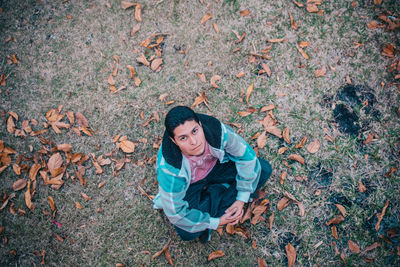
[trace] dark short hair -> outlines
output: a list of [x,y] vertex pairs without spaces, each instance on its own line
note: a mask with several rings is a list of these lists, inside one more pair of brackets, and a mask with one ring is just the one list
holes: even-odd
[[175,128],[182,124],[183,124],[187,121],[193,121],[193,120],[199,123],[199,119],[195,112],[190,108],[186,106],[177,106],[173,108],[167,113],[165,120],[165,124],[166,130],[168,134],[171,138],[174,138],[174,132]]

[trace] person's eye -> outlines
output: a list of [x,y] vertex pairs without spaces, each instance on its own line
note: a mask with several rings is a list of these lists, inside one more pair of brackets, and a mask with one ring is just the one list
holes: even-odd
[[193,132],[195,135],[198,131],[198,129],[196,128],[195,129],[194,127]]
[[185,135],[184,137],[183,135],[180,139],[181,141],[185,141],[186,139]]

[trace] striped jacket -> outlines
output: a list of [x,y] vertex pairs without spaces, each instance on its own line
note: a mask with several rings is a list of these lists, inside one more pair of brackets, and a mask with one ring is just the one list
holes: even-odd
[[[162,209],[172,224],[188,232],[192,233],[202,231],[206,229],[216,229],[219,224],[219,218],[212,217],[208,214],[196,209],[192,209],[188,207],[188,202],[183,200],[191,180],[191,170],[189,161],[181,152],[178,146],[173,143],[165,131],[161,146],[157,156],[157,178],[159,187],[159,191],[153,202],[156,209]],[[237,170],[236,185],[238,192],[237,199],[247,203],[251,194],[256,189],[261,171],[260,163],[253,149],[238,135],[230,128],[215,118],[204,114],[197,114],[202,125],[205,137],[210,146],[210,153],[217,158],[222,163],[226,162],[230,160],[234,162]]]

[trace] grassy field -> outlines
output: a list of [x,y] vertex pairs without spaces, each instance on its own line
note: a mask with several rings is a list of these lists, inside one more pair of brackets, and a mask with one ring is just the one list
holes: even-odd
[[[139,6],[123,9],[121,1],[111,0],[15,0],[0,2],[0,89],[1,135],[0,195],[2,208],[0,212],[0,257],[2,266],[91,266],[148,266],[169,265],[164,255],[152,259],[153,255],[168,243],[174,264],[182,266],[257,266],[260,257],[270,266],[287,266],[286,246],[289,242],[296,250],[296,266],[400,266],[399,142],[400,91],[399,32],[400,2],[395,0],[323,1],[315,6],[320,12],[307,12],[306,0],[292,1],[284,0],[214,1],[142,0]],[[273,167],[272,176],[263,189],[270,203],[263,220],[254,225],[248,221],[243,224],[252,237],[213,232],[212,241],[204,244],[197,241],[183,242],[174,233],[174,229],[162,212],[152,208],[152,203],[140,189],[151,196],[157,193],[154,157],[164,130],[163,121],[166,111],[178,104],[191,105],[203,91],[209,100],[194,107],[195,111],[215,116],[241,134]],[[280,130],[289,129],[289,138],[283,139],[267,132],[265,145],[258,145],[254,135],[265,130],[260,122],[267,114],[260,109],[271,104],[276,107],[271,111]],[[293,202],[280,211],[277,206],[287,191],[305,206],[305,216],[299,216],[298,206]],[[346,210],[344,221],[336,225],[337,237],[333,237],[329,220],[341,214],[335,203]],[[31,182],[31,189],[12,190],[14,183],[20,179]],[[59,180],[61,174],[64,182],[60,188],[46,184],[44,176]],[[225,256],[208,262],[207,255],[216,250],[224,251]],[[321,145],[316,153],[309,153],[307,146],[316,139]],[[287,158],[291,153],[304,157],[305,165]],[[54,167],[48,160],[58,153],[62,160]],[[142,55],[150,62],[150,66],[140,63],[137,59]],[[356,242],[361,252],[349,247],[349,241]],[[269,66],[271,74],[260,72],[265,64]],[[248,109],[253,112],[246,117],[237,113]],[[161,69],[156,66],[154,58],[162,58]],[[60,148],[59,144],[71,144],[72,150]],[[307,140],[303,147],[295,148],[305,136]],[[134,142],[134,153],[126,153],[132,144],[126,141]],[[27,208],[27,194],[35,207]],[[49,195],[55,202],[55,212],[50,206]],[[134,79],[127,65],[133,66],[136,74]],[[268,219],[273,213],[274,220],[270,229]],[[287,178],[281,182],[282,172],[287,172]],[[74,123],[66,117],[74,113]],[[78,116],[83,113],[89,125]],[[95,165],[103,163],[101,172]],[[78,160],[86,154],[89,160]],[[382,219],[377,231],[378,216]],[[247,89],[254,83],[253,92]],[[286,152],[278,153],[285,146]]]

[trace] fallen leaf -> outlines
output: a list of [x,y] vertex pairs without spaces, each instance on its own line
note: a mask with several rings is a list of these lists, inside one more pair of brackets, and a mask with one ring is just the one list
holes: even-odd
[[327,227],[328,226],[332,224],[338,224],[344,221],[345,220],[344,216],[340,215],[336,216],[335,218],[333,218],[326,223]]
[[300,48],[304,48],[310,46],[310,42],[306,41],[302,41],[298,43],[298,44]]
[[290,199],[286,197],[283,197],[282,199],[278,201],[277,206],[278,210],[280,211],[287,207],[289,205]]
[[140,78],[136,77],[134,79],[134,83],[138,88],[140,86],[141,82]]
[[207,81],[206,82],[206,77],[204,73],[196,73],[196,74],[200,79],[202,83],[206,83]]
[[161,58],[158,58],[154,59],[151,63],[151,68],[153,71],[157,71],[157,70],[161,65],[163,63],[163,59]]
[[325,75],[327,72],[327,70],[325,66],[322,66],[321,68],[314,71],[314,73],[317,78],[320,77],[326,76]]
[[130,33],[130,35],[131,37],[135,35],[140,29],[141,28],[141,24],[136,24],[132,29]]
[[348,240],[348,246],[349,248],[352,252],[357,254],[360,253],[360,248],[354,241],[350,240]]
[[219,29],[216,23],[213,22],[212,24],[215,31],[217,34],[219,31]]
[[11,57],[13,63],[16,64],[19,62],[18,59],[17,59],[15,54],[12,54]]
[[331,232],[333,237],[337,240],[339,239],[338,235],[337,228],[334,224],[332,227],[331,225]]
[[121,148],[123,152],[128,153],[133,153],[135,149],[135,143],[132,142],[127,140],[123,140],[125,141],[120,142],[120,148]]
[[319,10],[316,4],[312,2],[308,2],[306,6],[306,10],[310,13],[320,12],[319,11]]
[[287,151],[287,147],[281,147],[278,151],[279,156],[281,154],[282,154]]
[[149,62],[144,55],[145,54],[141,54],[137,59],[136,57],[136,61],[148,67],[149,65],[150,67],[150,63]]
[[60,153],[55,153],[50,157],[48,161],[47,166],[50,172],[53,173],[56,169],[60,168],[63,162],[62,158]]
[[83,206],[77,201],[75,201],[75,204],[76,208],[82,210],[83,208]]
[[287,126],[284,130],[282,135],[285,142],[287,142],[289,144],[291,143],[290,138],[290,133],[289,133],[290,131],[288,127]]
[[31,200],[31,193],[30,191],[31,181],[28,181],[27,190],[25,193],[25,203],[28,208],[33,212],[34,208],[34,205]]
[[266,133],[266,131],[264,131],[258,136],[257,141],[257,147],[260,148],[260,149],[265,147],[267,142]]
[[208,261],[210,261],[217,258],[224,257],[225,255],[223,251],[219,250],[218,250],[216,251],[215,251],[209,254],[208,259]]
[[86,201],[92,200],[90,199],[92,198],[86,195],[86,194],[82,192],[81,195]]
[[320,145],[320,143],[318,139],[315,139],[314,141],[308,144],[306,148],[308,152],[313,154],[319,151]]
[[173,266],[173,262],[170,252],[169,248],[167,248],[164,253],[167,260],[170,265]]
[[361,253],[363,254],[369,251],[376,249],[377,247],[381,247],[381,243],[377,242],[375,242],[371,245],[366,247]]
[[360,179],[358,186],[358,188],[359,192],[364,193],[367,189],[363,184],[361,180]]
[[24,189],[27,183],[28,182],[24,179],[18,179],[18,180],[14,182],[12,187],[14,191],[18,191]]
[[210,80],[210,83],[213,88],[220,88],[218,87],[220,86],[215,83],[221,80],[221,76],[217,75],[213,75]]
[[375,5],[380,5],[381,4],[383,0],[375,0],[373,1]]
[[286,41],[286,38],[278,38],[276,39],[269,39],[268,42],[271,43],[278,43]]
[[204,15],[201,20],[201,24],[203,24],[207,21],[212,18],[212,15],[209,13],[208,13]]
[[5,85],[6,87],[6,82],[7,76],[5,74],[1,74],[0,79],[0,85],[4,87]]
[[387,200],[383,208],[381,213],[378,216],[378,221],[375,226],[376,231],[378,231],[380,228],[380,224],[386,212],[387,206],[388,208],[389,200]]
[[283,185],[286,178],[288,174],[286,171],[283,171],[280,176],[280,184]]
[[273,213],[269,216],[268,221],[268,226],[271,231],[272,229],[274,218],[274,214]]
[[11,116],[10,116],[7,121],[7,131],[10,133],[14,133],[16,129],[13,117]]
[[296,154],[292,154],[288,156],[287,159],[294,160],[302,164],[303,166],[305,163],[304,158],[301,156]]
[[294,3],[299,7],[304,7],[304,5],[303,4],[296,1],[293,1],[293,3]]
[[254,83],[253,83],[247,88],[246,93],[246,103],[248,103],[250,96],[253,91],[254,87]]
[[265,129],[267,132],[272,134],[278,137],[278,138],[282,138],[282,131],[280,129],[275,126],[271,126],[269,127],[268,127]]
[[346,215],[346,210],[343,206],[339,204],[335,204],[335,205],[339,210],[343,216],[344,218]]
[[268,267],[266,261],[263,259],[259,257],[258,256],[257,265],[259,267]]
[[396,171],[398,169],[395,167],[391,167],[389,171],[385,174],[385,177],[388,177]]
[[98,185],[98,189],[99,188],[103,187],[106,183],[104,180],[102,183],[101,181]]
[[69,152],[72,150],[72,145],[70,144],[59,144],[61,145],[57,145],[56,148],[58,151]]
[[133,66],[129,65],[127,65],[126,68],[130,70],[131,78],[132,79],[134,79],[136,74],[135,68]]
[[244,17],[245,16],[249,16],[250,15],[250,11],[248,9],[240,11],[240,16]]
[[295,22],[291,12],[289,12],[289,16],[291,24],[291,28],[295,30],[299,29],[298,28],[298,26],[296,22]]
[[136,5],[136,3],[133,3],[125,1],[121,1],[121,6],[124,10]]
[[298,50],[305,59],[308,60],[309,58],[308,54],[298,45],[300,44],[296,44],[296,46]]
[[54,213],[55,209],[55,206],[53,198],[50,196],[48,196],[49,204],[51,208],[51,209]]
[[271,75],[271,70],[267,63],[262,62],[261,65],[264,72],[267,73],[268,77],[272,76]]
[[390,44],[385,44],[383,47],[382,53],[381,53],[382,55],[390,58],[394,58],[394,53],[395,49],[394,45],[393,45],[389,43]]
[[76,120],[79,126],[82,126],[88,128],[89,126],[89,124],[86,118],[82,113],[78,112],[76,112],[75,115]]
[[269,104],[269,105],[262,107],[260,111],[261,113],[264,112],[272,110],[276,108],[274,104]]
[[237,78],[241,78],[245,76],[245,72],[241,71],[243,72],[240,72],[237,74],[236,75]]
[[112,74],[110,74],[110,75],[107,80],[107,81],[111,86],[115,85],[115,81]]
[[135,8],[135,14],[134,14],[136,21],[141,22],[142,20],[141,16],[142,6],[140,3],[138,3]]
[[29,174],[30,179],[33,181],[37,180],[36,179],[37,174],[39,170],[41,167],[41,165],[37,163],[35,163],[35,165],[34,163],[30,169]]
[[352,84],[349,74],[348,76],[347,74],[346,79],[347,84]]
[[292,267],[294,264],[296,260],[296,251],[294,247],[293,247],[289,242],[285,247],[286,252],[288,261],[288,267]]

